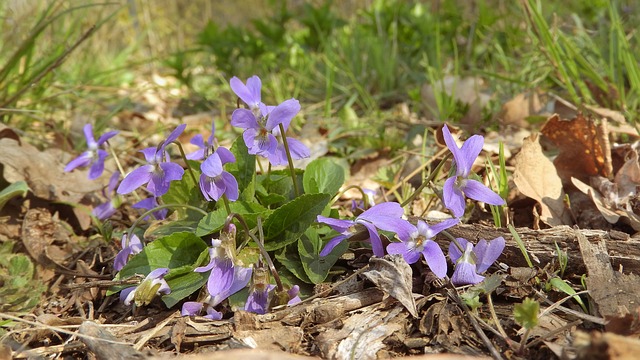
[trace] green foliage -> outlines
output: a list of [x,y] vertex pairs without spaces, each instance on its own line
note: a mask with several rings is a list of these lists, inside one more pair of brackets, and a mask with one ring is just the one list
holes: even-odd
[[265,247],[268,251],[279,249],[299,239],[302,234],[316,221],[317,215],[320,215],[332,196],[322,193],[320,194],[305,194],[289,202],[275,210],[264,222]]
[[[255,190],[252,186],[256,170],[256,156],[248,153],[248,149],[241,136],[235,140],[230,149],[230,150],[235,157],[236,161],[227,165],[227,170],[237,179],[239,189],[245,190],[243,194],[244,199],[249,201],[252,200]],[[246,194],[246,189],[253,190]]]
[[581,307],[585,313],[588,313],[586,306],[580,297],[576,295],[576,291],[565,281],[558,277],[554,277],[549,280],[550,285],[556,289],[568,295],[572,296]]
[[41,295],[46,291],[46,287],[38,280],[34,278],[35,268],[29,257],[23,254],[17,254],[12,252],[13,246],[13,242],[4,242],[0,244],[0,285],[0,312],[28,312],[39,303]]
[[[198,180],[200,176],[200,172],[197,167],[193,167],[197,162],[191,162],[192,170],[195,176],[195,181],[187,169],[181,180],[172,182],[168,192],[161,197],[164,204],[185,204],[201,208],[205,208],[206,201],[204,199],[200,191]],[[202,215],[195,210],[182,207],[175,208],[179,219],[189,218],[190,219],[199,219]]]
[[321,193],[332,194],[332,195],[337,193],[344,182],[348,170],[338,164],[337,160],[332,158],[324,157],[315,160],[308,164],[305,170],[303,178],[303,185],[305,193],[312,194]]
[[321,283],[325,280],[333,266],[340,257],[348,248],[348,242],[344,241],[337,245],[331,253],[324,257],[318,256],[323,247],[323,243],[315,228],[310,227],[305,232],[298,242],[298,252],[301,263],[305,273],[310,281],[315,284]]
[[24,197],[30,189],[25,181],[18,181],[11,184],[5,188],[0,191],[0,211],[8,201],[16,196],[20,196]]
[[[191,232],[181,232],[157,239],[146,245],[140,253],[134,256],[116,276],[116,280],[124,279],[137,274],[146,275],[156,268],[170,268],[169,273],[164,277],[171,289],[171,293],[162,297],[163,302],[169,307],[174,305],[203,286],[209,274],[192,272],[196,267],[201,266],[206,258],[207,250],[207,244]],[[113,288],[111,293],[121,290],[123,288]]]
[[527,298],[520,304],[516,304],[514,307],[514,317],[515,321],[526,329],[529,330],[533,329],[534,327],[538,325],[539,303],[533,299]]
[[[229,204],[231,212],[241,215],[247,223],[250,228],[254,228],[256,225],[258,216],[266,218],[272,211],[259,204],[254,202],[236,201]],[[201,236],[205,236],[220,231],[225,223],[228,213],[224,207],[220,207],[201,219],[198,224],[196,231],[196,235]]]

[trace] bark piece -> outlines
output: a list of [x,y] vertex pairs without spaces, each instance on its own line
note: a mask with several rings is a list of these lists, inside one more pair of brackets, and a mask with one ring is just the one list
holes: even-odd
[[81,341],[86,344],[89,349],[94,353],[97,359],[102,359],[106,360],[115,359],[145,359],[146,357],[142,353],[137,351],[130,345],[125,345],[108,331],[92,321],[84,321],[79,329],[79,333],[90,337],[81,336]]

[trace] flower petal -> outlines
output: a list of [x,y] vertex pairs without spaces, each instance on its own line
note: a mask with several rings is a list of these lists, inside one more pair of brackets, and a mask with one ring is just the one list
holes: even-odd
[[106,151],[102,150],[97,150],[98,159],[97,157],[97,159],[91,167],[89,173],[88,177],[91,181],[92,180],[99,178],[102,174],[104,170],[104,161],[108,154]]
[[439,245],[435,241],[429,240],[424,244],[424,248],[422,252],[423,256],[424,256],[428,266],[434,274],[440,278],[445,277],[447,272],[447,267],[446,258]]
[[423,233],[425,236],[430,239],[442,231],[447,229],[459,223],[460,220],[457,218],[453,218],[449,219],[445,219],[440,222],[430,226],[428,232],[430,236],[426,236],[427,235]]
[[327,242],[324,247],[319,254],[322,258],[330,254],[333,249],[340,243],[344,240],[348,238],[348,236],[344,235],[338,235]]
[[477,272],[482,273],[486,271],[497,259],[501,254],[506,244],[504,237],[500,237],[488,242],[483,239],[478,242],[474,249],[477,259]]
[[125,177],[120,184],[117,190],[117,194],[127,194],[135,190],[139,187],[151,180],[151,173],[154,169],[153,165],[145,165],[141,167],[134,170]]
[[104,134],[98,139],[97,144],[99,146],[101,145],[119,133],[119,131],[111,131]]
[[190,316],[199,315],[203,307],[205,305],[199,302],[185,302],[182,307],[181,311],[181,315],[184,316]]
[[326,224],[330,226],[334,230],[340,233],[345,233],[349,227],[355,225],[355,222],[351,220],[336,219],[322,216],[318,214],[317,218],[317,222]]
[[225,194],[230,201],[235,201],[238,199],[239,195],[238,183],[234,176],[230,173],[225,171],[221,174],[222,180],[225,185]]
[[91,164],[92,159],[92,155],[90,151],[86,151],[79,156],[72,160],[65,166],[64,170],[65,172],[69,172],[73,170],[78,167],[85,167]]
[[230,125],[244,129],[259,129],[260,127],[254,114],[250,110],[240,108],[242,109],[237,109],[232,113]]
[[186,127],[186,124],[181,124],[172,131],[167,138],[161,148],[164,149],[164,147],[178,139],[178,138],[182,133]]
[[452,211],[455,217],[460,217],[464,215],[465,209],[465,201],[464,194],[456,186],[456,177],[449,177],[445,182],[443,189],[443,200],[445,207]]
[[458,285],[476,284],[480,282],[484,279],[484,276],[481,276],[476,273],[476,265],[466,262],[462,261],[457,264],[453,274],[451,280],[453,284]]
[[120,300],[127,306],[129,306],[135,295],[135,290],[138,288],[135,286],[131,287],[121,290],[120,295]]
[[374,255],[378,257],[383,257],[385,253],[384,252],[384,248],[379,234],[378,233],[376,226],[372,224],[365,221],[359,222],[367,228],[370,236],[369,242],[370,241]]
[[384,221],[389,217],[401,218],[404,213],[404,211],[400,205],[395,202],[385,202],[376,205],[367,210],[360,215],[357,219],[363,219],[373,223]]
[[95,140],[93,133],[92,125],[88,123],[83,127],[83,130],[87,145],[87,147],[91,148],[95,148],[98,145]]
[[165,181],[171,181],[183,179],[182,178],[184,174],[184,169],[179,165],[175,163],[169,162],[159,163],[160,168],[164,171],[164,177]]
[[[457,262],[460,257],[462,256],[462,252],[456,245],[453,241],[449,244],[449,256],[453,263]],[[462,249],[466,249],[467,244],[468,242],[466,239],[462,238],[456,238],[456,239],[458,243],[462,248]]]
[[233,92],[246,104],[251,108],[256,108],[261,101],[261,81],[259,77],[254,75],[248,79],[246,85],[238,78],[234,76],[230,81],[230,86]]
[[[464,177],[468,177],[472,167],[482,148],[484,143],[484,138],[479,135],[473,135],[466,140],[461,147],[460,152],[463,158],[463,166],[457,167],[457,174]],[[458,166],[458,163],[455,164]]]
[[223,171],[222,162],[219,156],[215,153],[205,159],[201,166],[201,170],[204,175],[211,177],[216,177],[220,175]]
[[224,147],[218,147],[215,152],[219,157],[223,165],[227,163],[232,163],[236,161],[235,157],[232,152],[228,149]]
[[505,205],[505,201],[497,194],[483,184],[478,181],[472,179],[468,179],[465,183],[462,190],[466,196],[472,199],[486,203],[492,205]]
[[288,137],[287,136],[287,140],[290,152],[293,159],[297,160],[310,157],[310,152],[309,148],[301,142],[294,138]]
[[390,254],[398,254],[402,255],[405,260],[408,264],[412,264],[418,261],[420,257],[420,252],[414,250],[408,249],[406,242],[397,242],[391,243],[387,246],[387,252]]
[[266,129],[270,131],[274,130],[279,124],[283,124],[285,131],[287,130],[289,125],[291,121],[297,114],[301,108],[299,101],[293,98],[286,100],[277,106],[268,114],[267,121],[265,125]]
[[233,282],[234,278],[234,269],[233,262],[229,259],[218,259],[220,258],[214,260],[215,263],[212,269],[208,279],[207,288],[210,295],[214,296],[228,290],[231,286]]

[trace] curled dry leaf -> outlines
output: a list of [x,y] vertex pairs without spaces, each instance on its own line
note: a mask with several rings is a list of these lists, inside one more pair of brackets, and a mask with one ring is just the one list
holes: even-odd
[[591,186],[586,184],[578,179],[572,178],[572,183],[583,193],[589,195],[600,212],[607,221],[612,224],[616,223],[621,219],[635,230],[640,232],[640,216],[638,215],[640,202],[637,189],[640,184],[640,164],[638,163],[639,157],[637,151],[630,147],[628,158],[619,170],[615,177],[613,182],[604,177],[591,177]]
[[371,258],[370,263],[370,270],[363,274],[386,294],[390,295],[397,300],[416,318],[418,318],[415,301],[412,294],[412,271],[410,267],[401,255],[396,254],[394,255],[388,255],[383,258]]
[[521,193],[535,200],[540,203],[542,210],[540,215],[540,219],[547,224],[551,226],[570,224],[572,223],[570,215],[564,205],[564,193],[561,181],[552,162],[542,153],[538,135],[534,134],[524,140],[522,150],[515,157],[515,163],[514,182]]

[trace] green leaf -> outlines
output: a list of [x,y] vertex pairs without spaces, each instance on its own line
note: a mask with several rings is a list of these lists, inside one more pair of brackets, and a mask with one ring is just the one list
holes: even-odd
[[[173,291],[169,294],[162,297],[163,302],[170,307],[199,289],[206,282],[207,274],[192,273],[194,268],[201,265],[205,258],[208,248],[207,244],[193,233],[187,232],[180,232],[156,240],[146,245],[140,253],[133,257],[117,275],[115,280],[125,279],[136,274],[148,275],[152,270],[159,268],[169,268],[170,272],[164,277]],[[109,289],[111,293],[121,290],[121,287]]]
[[[180,181],[172,181],[169,189],[167,193],[161,197],[164,204],[186,204],[201,208],[206,208],[207,203],[201,194],[199,184],[194,182],[194,180],[191,175],[187,170]],[[198,219],[202,216],[199,212],[185,208],[177,207],[175,210],[179,219],[189,218],[192,219]],[[201,173],[194,166],[199,163],[190,161],[197,182]]]
[[580,297],[580,296],[576,295],[576,291],[565,281],[558,277],[554,277],[549,280],[550,284],[555,288],[564,293],[573,297],[578,303],[586,313],[588,312],[586,306]]
[[185,219],[179,220],[172,220],[166,219],[164,220],[156,221],[152,222],[150,226],[146,230],[144,234],[144,239],[150,240],[166,236],[176,233],[181,232],[195,232],[198,226],[200,220]]
[[336,194],[344,183],[345,179],[345,169],[337,163],[335,159],[324,157],[326,158],[318,158],[307,165],[303,177],[303,185],[305,193],[319,193]]
[[516,304],[514,307],[514,318],[516,322],[522,326],[527,329],[531,329],[535,327],[538,323],[539,303],[534,300],[526,297],[522,304]]
[[253,180],[256,170],[256,164],[255,155],[251,155],[248,153],[248,149],[245,144],[242,136],[239,136],[234,142],[230,149],[234,156],[235,156],[236,162],[227,164],[225,169],[229,172],[236,178],[240,192],[242,192],[249,187]]
[[295,246],[286,246],[280,253],[276,253],[275,257],[287,270],[297,278],[304,282],[311,284],[312,282],[307,275],[305,271],[298,253],[296,250]]
[[[245,220],[249,228],[252,228],[256,226],[258,216],[265,218],[272,212],[259,204],[253,202],[237,201],[229,203],[230,210],[234,213],[241,215]],[[224,207],[220,207],[201,219],[198,224],[197,228],[195,232],[197,236],[205,236],[220,231],[223,226],[228,214]]]
[[[288,169],[286,170],[279,170],[271,171],[271,173],[258,176],[258,181],[265,189],[264,193],[281,195],[288,199],[293,199],[294,195],[292,179],[291,175]],[[303,188],[302,179],[303,181],[303,171],[296,168],[295,174],[300,188]],[[260,189],[258,185],[257,190]]]
[[298,242],[298,251],[301,262],[305,272],[311,282],[315,284],[321,283],[325,280],[334,264],[348,248],[348,242],[344,241],[337,245],[335,249],[327,256],[323,257],[319,256],[323,244],[315,228],[311,227],[307,229]]
[[276,210],[264,221],[265,247],[268,251],[281,248],[295,241],[308,229],[311,224],[315,222],[317,217],[328,203],[331,197],[329,194],[305,194],[285,204]]
[[25,181],[18,181],[11,184],[5,188],[0,192],[0,211],[8,201],[12,198],[20,195],[24,197],[30,189]]

